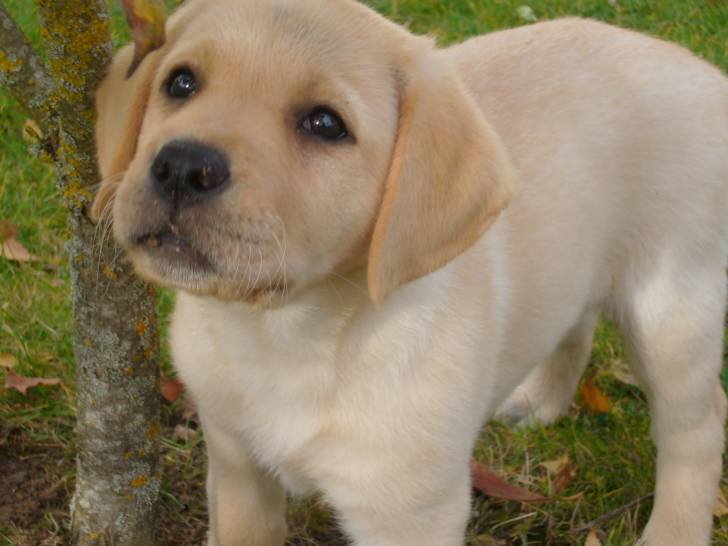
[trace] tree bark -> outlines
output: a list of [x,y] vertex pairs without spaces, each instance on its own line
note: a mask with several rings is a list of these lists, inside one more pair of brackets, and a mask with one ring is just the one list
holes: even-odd
[[56,168],[58,186],[67,203],[72,237],[68,244],[73,292],[73,314],[75,325],[74,353],[77,369],[77,466],[76,489],[72,503],[73,545],[154,546],[157,500],[160,481],[159,448],[158,339],[155,291],[134,276],[129,264],[102,228],[93,225],[85,213],[99,179],[95,155],[94,132],[95,114],[92,95],[112,54],[108,15],[105,0],[37,0],[43,41],[48,54],[49,70],[43,68],[28,42],[0,3],[0,82],[13,93],[49,136]]
[[3,5],[0,2],[0,84],[8,89],[24,107],[39,125],[47,139],[43,147],[52,154],[56,145],[54,130],[55,124],[53,118],[54,113],[53,102],[55,95],[55,83],[23,33],[17,26]]

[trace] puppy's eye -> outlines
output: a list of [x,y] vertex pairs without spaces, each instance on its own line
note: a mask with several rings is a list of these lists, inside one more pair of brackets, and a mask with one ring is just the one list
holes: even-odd
[[196,93],[197,89],[197,83],[194,74],[188,69],[179,69],[172,73],[165,86],[168,96],[175,99],[185,99],[190,97]]
[[337,113],[327,108],[323,107],[317,107],[303,118],[299,124],[300,129],[304,132],[326,140],[339,140],[345,138],[349,134],[345,125]]

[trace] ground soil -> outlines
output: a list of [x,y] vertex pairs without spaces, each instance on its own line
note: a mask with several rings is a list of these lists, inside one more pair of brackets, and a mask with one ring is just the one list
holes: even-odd
[[[74,455],[72,446],[50,442],[39,443],[33,436],[32,431],[20,428],[10,428],[0,423],[0,546],[61,546],[69,543],[68,523],[70,502],[74,486]],[[204,497],[204,482],[198,477],[204,474],[204,447],[198,442],[195,446],[175,448],[164,447],[162,451],[164,488],[160,510],[158,535],[160,546],[197,546],[203,544],[206,535],[207,519]],[[196,469],[192,481],[186,475],[190,468]],[[171,427],[166,430],[170,439],[174,431]]]

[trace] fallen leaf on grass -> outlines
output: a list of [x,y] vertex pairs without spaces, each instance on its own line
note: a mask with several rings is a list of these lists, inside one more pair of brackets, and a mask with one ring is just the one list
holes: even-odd
[[184,385],[179,380],[162,375],[160,379],[160,392],[165,401],[172,402],[176,401],[184,390]]
[[570,461],[568,453],[564,455],[557,459],[543,462],[537,465],[544,468],[551,474],[555,475],[559,473]]
[[5,380],[5,389],[15,389],[23,395],[26,395],[28,389],[41,385],[56,385],[60,384],[60,378],[34,378],[21,376],[15,373],[11,368],[7,373]]
[[181,424],[177,424],[174,429],[172,435],[172,439],[179,441],[187,442],[194,438],[198,431],[190,427],[185,426]]
[[35,261],[37,258],[28,252],[28,251],[20,242],[15,239],[8,239],[2,242],[2,256],[7,259],[12,261],[21,262]]
[[567,463],[556,475],[554,481],[554,491],[558,494],[565,490],[571,483],[577,475],[576,468],[571,463],[567,462]]
[[20,229],[10,222],[4,220],[0,222],[0,256],[12,261],[23,262],[38,260],[16,239]]
[[560,493],[565,489],[566,489],[576,476],[576,468],[572,465],[568,454],[564,454],[563,456],[557,459],[540,463],[538,466],[545,468],[553,477],[554,489],[554,493]]
[[162,0],[121,0],[128,24],[132,32],[135,46],[133,60],[127,72],[127,77],[131,76],[147,54],[162,46],[165,40],[166,3]]
[[14,224],[6,220],[0,220],[0,241],[4,241],[4,240],[17,237],[19,233],[19,228]]
[[25,141],[30,142],[41,142],[44,137],[43,132],[35,121],[31,119],[26,119],[23,125],[22,132],[22,137]]
[[715,517],[720,519],[728,514],[728,502],[725,497],[721,490],[719,491],[713,513]]
[[17,360],[12,354],[4,353],[0,353],[0,368],[13,369],[17,364]]
[[592,378],[587,378],[581,386],[581,394],[585,404],[593,413],[609,413],[612,408],[611,402],[593,382]]
[[511,485],[498,475],[492,472],[479,462],[473,460],[471,463],[471,471],[474,488],[484,494],[491,497],[518,502],[541,502],[551,500],[543,496],[523,488]]
[[626,363],[620,359],[614,359],[611,364],[610,371],[615,378],[622,383],[632,386],[640,386],[637,380]]
[[589,533],[586,539],[584,546],[602,546],[602,543],[598,537],[596,529],[592,528]]

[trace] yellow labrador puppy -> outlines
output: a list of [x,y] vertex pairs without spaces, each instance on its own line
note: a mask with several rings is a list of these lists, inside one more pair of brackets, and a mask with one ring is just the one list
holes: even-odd
[[285,541],[284,492],[321,491],[336,509],[344,528],[358,546],[452,546],[462,544],[470,503],[469,455],[483,421],[495,414],[550,422],[566,412],[589,353],[599,312],[609,312],[621,327],[635,371],[649,398],[658,453],[655,505],[642,539],[648,546],[708,546],[721,467],[726,403],[720,383],[728,246],[728,81],[719,71],[674,45],[587,20],[568,19],[490,34],[442,51],[352,0],[190,0],[170,19],[165,46],[148,55],[128,80],[131,49],[121,50],[99,92],[98,146],[104,182],[95,204],[96,215],[112,210],[115,234],[144,278],[179,290],[171,328],[174,363],[198,404],[209,455],[210,545],[274,546]]

